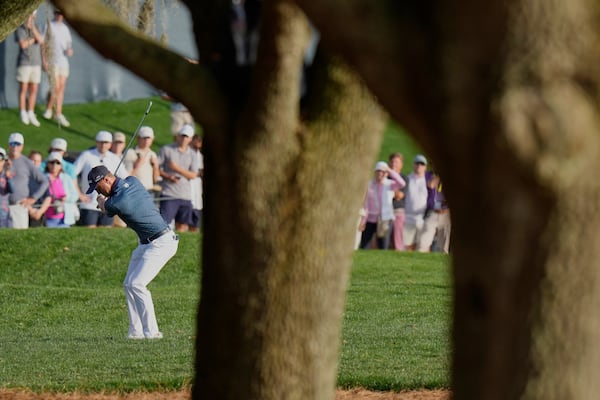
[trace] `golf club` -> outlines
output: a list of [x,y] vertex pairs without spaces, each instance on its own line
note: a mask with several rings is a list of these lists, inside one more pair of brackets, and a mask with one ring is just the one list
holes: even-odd
[[142,118],[139,123],[130,140],[126,148],[124,149],[122,157],[113,174],[115,177],[119,168],[123,162],[125,157],[126,157],[127,153],[134,141],[146,117],[149,113],[152,106],[152,101],[149,101],[148,107],[147,108]]

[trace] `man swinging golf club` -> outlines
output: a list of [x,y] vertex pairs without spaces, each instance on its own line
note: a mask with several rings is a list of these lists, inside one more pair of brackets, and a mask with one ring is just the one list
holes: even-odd
[[98,208],[109,216],[117,215],[138,235],[139,241],[138,245],[132,253],[126,276],[123,282],[129,317],[129,324],[128,339],[159,339],[164,337],[158,328],[151,293],[146,287],[157,275],[164,266],[175,254],[178,248],[178,237],[165,222],[155,206],[152,197],[136,177],[130,176],[124,179],[118,178],[104,166],[100,165],[93,168],[88,175],[89,188],[87,194],[96,190],[98,194]]

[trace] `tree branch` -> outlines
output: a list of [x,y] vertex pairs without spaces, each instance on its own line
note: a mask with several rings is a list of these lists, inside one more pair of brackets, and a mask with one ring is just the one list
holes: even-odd
[[156,41],[133,29],[119,19],[112,11],[97,0],[54,0],[54,4],[62,10],[70,25],[102,55],[122,65],[154,86],[166,92],[187,106],[200,124],[206,128],[220,126],[226,119],[226,106],[220,91],[209,70],[202,65],[189,63],[187,59],[169,50]]
[[0,41],[2,41],[18,28],[37,7],[41,4],[42,0],[27,1],[19,0],[21,1],[9,0],[0,0],[0,14],[2,17],[2,24],[0,24]]

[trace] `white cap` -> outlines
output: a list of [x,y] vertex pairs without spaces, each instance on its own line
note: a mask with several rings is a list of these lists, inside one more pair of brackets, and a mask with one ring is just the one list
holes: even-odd
[[154,138],[154,133],[153,128],[152,128],[148,126],[142,126],[139,130],[139,132],[138,136],[141,138]]
[[99,142],[113,142],[113,138],[111,133],[105,130],[102,130],[98,132],[95,138],[96,141]]
[[414,158],[413,163],[421,163],[425,165],[427,165],[427,160],[425,156],[421,154],[417,154]]
[[20,144],[24,144],[24,138],[22,134],[17,132],[13,132],[15,133],[11,133],[8,140],[8,143],[11,143],[16,142]]
[[374,170],[376,171],[380,171],[379,170],[387,172],[389,169],[389,168],[388,164],[384,161],[380,161],[378,162],[377,162]]
[[47,162],[54,161],[58,160],[61,164],[63,163],[63,159],[61,154],[58,152],[51,152],[48,157],[47,160]]
[[68,150],[67,149],[67,142],[65,139],[61,138],[56,138],[52,140],[50,145],[50,149],[56,149],[64,151]]
[[178,135],[183,135],[189,137],[195,136],[194,135],[194,129],[191,125],[187,124],[183,126],[178,133]]
[[0,148],[0,156],[2,156],[2,159],[6,160],[7,158],[7,154],[5,149],[1,147]]

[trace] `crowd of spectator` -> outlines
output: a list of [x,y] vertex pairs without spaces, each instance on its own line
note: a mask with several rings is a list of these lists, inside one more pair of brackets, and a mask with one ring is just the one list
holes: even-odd
[[110,217],[98,209],[96,191],[89,192],[88,173],[96,166],[103,165],[116,176],[122,179],[130,175],[137,177],[145,188],[151,193],[166,223],[178,231],[198,231],[201,222],[203,158],[201,151],[202,140],[192,125],[184,125],[175,137],[175,142],[162,147],[157,155],[152,149],[154,130],[149,126],[141,126],[137,133],[137,145],[127,148],[125,135],[121,132],[99,131],[95,137],[95,146],[80,153],[71,164],[65,157],[68,142],[62,138],[54,138],[50,143],[45,159],[41,152],[32,150],[27,157],[22,154],[25,144],[24,136],[17,132],[10,134],[8,140],[8,151],[0,147],[0,226],[21,229],[39,226],[58,228],[67,228],[76,224],[87,227],[125,227],[125,223],[116,217]]
[[428,252],[433,251],[449,253],[451,224],[449,207],[442,190],[442,183],[439,175],[427,170],[429,160],[423,155],[419,154],[414,157],[412,172],[407,176],[401,173],[403,166],[403,157],[401,153],[392,153],[388,162],[380,161],[376,163],[374,177],[368,184],[363,206],[360,212],[356,243],[357,248],[393,249],[397,251],[411,251]]

